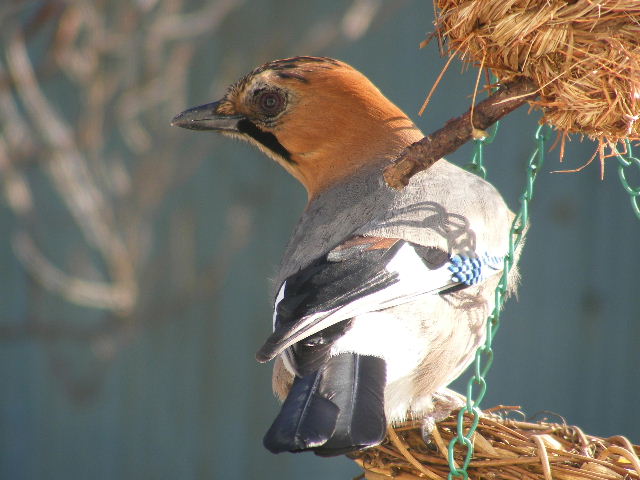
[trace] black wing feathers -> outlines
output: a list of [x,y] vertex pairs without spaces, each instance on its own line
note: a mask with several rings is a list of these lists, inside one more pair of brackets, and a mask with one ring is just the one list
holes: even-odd
[[298,342],[289,348],[296,370],[300,376],[304,376],[320,368],[324,363],[334,342],[343,335],[351,327],[351,320],[345,320],[325,329]]
[[426,266],[431,269],[436,269],[441,267],[448,262],[450,258],[448,253],[445,251],[436,247],[428,247],[412,243],[411,245]]
[[307,322],[306,318],[311,315],[324,312],[328,313],[357,299],[384,289],[397,281],[398,275],[386,270],[385,266],[403,242],[398,242],[389,249],[366,249],[361,246],[350,247],[342,250],[334,250],[287,279],[283,299],[276,305],[276,316],[273,334],[269,337],[255,356],[261,362],[269,361],[281,351],[293,331],[300,335],[314,327],[317,322]]
[[400,246],[400,242],[390,249],[366,250],[355,246],[337,253],[335,251],[319,259],[286,280],[285,296],[276,308],[277,318],[281,323],[338,307],[394,283],[397,276],[386,271],[385,266],[388,260]]

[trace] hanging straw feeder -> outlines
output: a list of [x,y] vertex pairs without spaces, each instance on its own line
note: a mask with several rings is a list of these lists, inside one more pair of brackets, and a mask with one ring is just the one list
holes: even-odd
[[625,138],[640,140],[640,1],[633,0],[433,0],[437,10],[436,26],[438,35],[448,40],[449,53],[459,56],[463,61],[490,68],[503,84],[521,77],[531,78],[538,90],[539,97],[530,103],[543,111],[542,121],[565,133],[579,133],[603,143],[613,144]]
[[[468,468],[469,478],[475,480],[593,480],[640,479],[640,447],[632,445],[624,436],[601,438],[586,434],[578,428],[561,423],[543,421],[535,423],[509,418],[515,410],[510,407],[481,416],[474,438],[474,456]],[[449,473],[447,447],[452,438],[456,436],[457,412],[437,424],[428,441],[423,440],[420,426],[416,421],[395,427],[383,444],[351,456],[365,471],[364,475],[367,480],[415,480],[419,479],[446,480]],[[458,465],[462,464],[464,452],[456,445],[454,456]],[[471,418],[465,417],[465,429],[470,428]]]
[[[640,140],[640,0],[434,0],[436,35],[444,43],[451,58],[458,57],[464,62],[490,70],[498,79],[501,89],[476,107],[477,116],[472,108],[470,112],[449,122],[443,128],[411,146],[385,170],[385,180],[390,187],[402,189],[412,176],[425,169],[472,138],[482,138],[487,127],[526,101],[543,112],[541,123],[548,124],[558,131],[562,140],[560,154],[563,158],[565,141],[570,133],[584,135],[598,142],[598,151],[601,165],[607,156],[604,149],[609,146],[612,155],[626,150],[624,142]],[[436,86],[423,105],[422,112]],[[616,145],[623,142],[622,150]]]

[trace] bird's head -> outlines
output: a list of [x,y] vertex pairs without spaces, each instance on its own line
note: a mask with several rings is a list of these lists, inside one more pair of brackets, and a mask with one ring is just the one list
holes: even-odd
[[397,157],[404,147],[422,138],[421,132],[407,116],[381,93],[364,75],[343,62],[323,57],[297,57],[270,62],[257,68],[229,87],[224,97],[218,101],[186,110],[173,118],[172,125],[195,130],[211,130],[248,141],[279,163],[305,186],[310,198],[335,183],[371,163],[388,161]]

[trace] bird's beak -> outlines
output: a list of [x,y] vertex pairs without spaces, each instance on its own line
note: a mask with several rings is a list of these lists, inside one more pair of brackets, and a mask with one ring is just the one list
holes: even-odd
[[171,125],[194,130],[210,130],[226,132],[239,132],[238,123],[246,117],[237,115],[222,114],[218,113],[218,108],[221,102],[219,101],[191,108],[180,113],[172,119]]

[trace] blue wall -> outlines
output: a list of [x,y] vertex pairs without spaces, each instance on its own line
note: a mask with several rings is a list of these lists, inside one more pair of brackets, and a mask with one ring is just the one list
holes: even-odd
[[[273,0],[241,3],[233,8],[218,27],[196,39],[195,61],[190,65],[189,94],[149,128],[152,143],[171,142],[182,178],[158,200],[157,209],[148,218],[151,235],[144,264],[139,269],[140,305],[126,317],[72,305],[47,290],[24,271],[11,246],[12,235],[25,225],[4,200],[0,205],[0,279],[3,292],[0,311],[0,479],[140,479],[353,478],[359,471],[348,459],[320,459],[310,455],[270,455],[260,442],[278,408],[270,387],[270,366],[255,364],[254,353],[270,330],[269,284],[291,228],[304,205],[305,193],[286,173],[248,146],[213,136],[168,128],[169,118],[181,108],[214,100],[228,83],[263,61],[299,54],[323,54],[343,59],[363,71],[428,133],[467,109],[476,76],[453,64],[422,119],[416,112],[443,65],[435,43],[420,51],[417,46],[431,28],[431,2],[359,2],[381,7],[367,32],[361,38],[330,37],[348,6],[341,2]],[[577,168],[593,154],[594,144],[574,138],[562,166],[558,163],[557,150],[550,154],[540,175],[531,214],[531,228],[521,261],[522,281],[519,296],[508,303],[498,337],[485,405],[521,405],[526,412],[554,411],[593,435],[623,434],[640,443],[640,419],[633,413],[639,395],[640,297],[638,289],[640,222],[634,216],[618,179],[614,161],[607,163],[604,182],[596,162],[579,174],[550,173],[558,168]],[[514,208],[523,185],[525,164],[534,146],[532,138],[539,115],[521,110],[511,115],[486,153],[489,176]],[[56,193],[48,186],[42,162],[23,168],[40,202],[36,238],[47,254],[73,271],[73,253],[82,247],[82,238]],[[126,168],[133,172],[140,159],[114,139],[109,154],[123,155]],[[464,164],[471,154],[468,145],[450,158]],[[53,85],[48,92],[56,102],[56,87],[72,97],[74,93]],[[136,207],[143,204],[133,192]],[[125,200],[119,211],[128,212]]]

